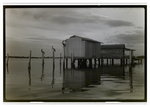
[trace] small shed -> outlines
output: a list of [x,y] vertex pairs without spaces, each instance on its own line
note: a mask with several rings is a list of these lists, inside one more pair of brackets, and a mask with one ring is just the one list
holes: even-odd
[[71,54],[73,54],[73,57],[76,58],[99,58],[100,56],[100,48],[101,42],[87,38],[82,37],[74,35],[75,36],[72,36],[68,39],[66,39],[65,43],[66,41],[65,53],[65,57],[71,57]]
[[101,57],[106,58],[115,58],[116,59],[123,58],[125,54],[125,44],[107,44],[105,45],[101,45]]

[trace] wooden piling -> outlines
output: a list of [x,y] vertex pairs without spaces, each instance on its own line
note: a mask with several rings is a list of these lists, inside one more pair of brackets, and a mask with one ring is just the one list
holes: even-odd
[[96,58],[94,58],[94,68],[96,68]]
[[53,50],[53,67],[55,67],[55,54]]
[[54,77],[55,65],[55,51],[56,53],[55,47],[54,49],[52,45],[53,53],[53,70],[52,79],[52,83],[51,84],[53,89],[54,81]]
[[30,50],[29,58],[28,69],[32,68],[31,67],[31,57],[32,51]]
[[112,61],[110,57],[110,65],[112,65]]
[[112,59],[112,65],[114,65],[114,59]]
[[100,67],[100,58],[98,58],[98,67]]
[[44,65],[44,55],[42,55],[42,65]]
[[8,65],[9,59],[9,54],[7,54],[7,60],[6,65]]
[[108,58],[106,59],[107,61],[107,67],[108,65]]
[[44,65],[44,57],[45,51],[44,53],[43,49],[41,49],[42,55],[42,65]]
[[125,59],[123,57],[123,65],[125,65]]
[[133,55],[133,50],[130,50],[130,59],[129,57],[130,61],[131,66],[133,63],[133,57],[132,59]]
[[79,68],[79,59],[77,59],[77,68]]
[[52,45],[53,55],[53,67],[55,67],[55,53],[56,51],[54,47]]
[[61,52],[60,55],[60,64],[59,62],[60,66],[60,76],[61,74]]
[[120,59],[120,65],[122,65],[122,59]]
[[89,68],[92,68],[92,59],[89,59]]
[[72,69],[73,60],[73,56],[71,52],[71,67]]
[[87,68],[87,59],[85,59],[85,68]]
[[74,53],[71,53],[71,68],[74,68],[75,67],[74,62],[75,64]]
[[62,93],[64,93],[65,87],[65,46],[66,48],[65,40],[63,41],[62,42],[64,55],[63,56],[63,78],[62,89]]
[[63,62],[63,72],[65,69],[65,48],[64,46],[64,51]]
[[68,58],[66,58],[66,70],[68,67]]
[[87,59],[83,59],[83,68],[87,68]]
[[128,61],[126,57],[126,66],[128,63]]
[[82,65],[82,59],[79,59],[79,68],[80,68],[84,67]]
[[129,73],[130,85],[130,92],[133,92],[133,83],[132,70],[132,66],[133,65],[129,66]]
[[103,66],[103,58],[101,58],[101,66]]
[[61,52],[60,54],[60,66],[61,64]]

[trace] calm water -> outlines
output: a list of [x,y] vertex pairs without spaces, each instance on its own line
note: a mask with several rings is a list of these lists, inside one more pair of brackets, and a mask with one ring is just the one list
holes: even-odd
[[[5,77],[5,96],[7,100],[42,100],[40,101],[47,100],[102,100],[143,100],[144,98],[144,87],[145,89],[144,82],[145,78],[144,77],[144,62],[143,60],[143,64],[139,64],[134,66],[135,67],[130,68],[127,66],[121,66],[117,65],[111,66],[106,66],[99,68],[87,69],[69,69],[65,70],[64,76],[63,74],[62,63],[60,68],[60,64],[59,59],[55,59],[55,68],[53,68],[52,61],[52,59],[45,59],[45,63],[43,67],[42,64],[42,60],[40,59],[32,59],[31,64],[31,70],[28,70],[28,59],[9,59],[9,64],[7,68],[6,66]],[[65,87],[65,90],[62,90],[62,87]],[[70,68],[70,64],[69,67]]]

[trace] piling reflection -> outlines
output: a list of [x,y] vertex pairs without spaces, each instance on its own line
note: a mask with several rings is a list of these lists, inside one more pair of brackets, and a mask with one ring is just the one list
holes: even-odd
[[31,83],[31,65],[29,69],[28,67],[28,71],[29,81],[29,89],[30,91]]
[[45,75],[44,72],[44,64],[42,64],[42,70],[41,81],[43,81]]
[[61,75],[61,62],[60,64],[60,77]]
[[6,64],[7,74],[9,74],[9,66],[7,65]]
[[130,87],[130,92],[133,92],[133,79],[132,72],[133,74],[132,70],[132,66],[129,66],[129,79],[130,83],[129,81]]
[[52,76],[52,80],[51,84],[52,88],[53,88],[55,81],[54,76],[55,70],[55,66],[53,64],[53,69]]

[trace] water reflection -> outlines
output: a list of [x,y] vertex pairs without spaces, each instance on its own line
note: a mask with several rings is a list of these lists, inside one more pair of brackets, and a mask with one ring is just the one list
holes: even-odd
[[74,90],[79,90],[84,87],[91,85],[99,85],[101,81],[100,78],[100,73],[99,69],[84,69],[78,70],[80,69],[67,69],[65,70],[64,81],[64,88],[68,88]]
[[132,70],[132,66],[129,66],[129,74],[130,86],[130,92],[133,92],[133,79],[132,72],[133,74]]
[[28,71],[29,81],[29,89],[30,91],[31,83],[31,65],[29,69],[28,67]]
[[55,82],[54,76],[55,70],[55,66],[53,64],[53,68],[52,77],[52,81],[51,83],[52,89]]
[[9,67],[7,63],[6,67],[7,71],[7,74],[9,74]]
[[125,66],[115,65],[111,66],[104,66],[100,68],[102,70],[100,70],[102,75],[104,76],[115,77],[125,79]]
[[[114,79],[117,78],[124,79],[124,81],[126,76],[127,78],[125,71],[126,66],[128,68],[130,69],[127,69],[127,71],[129,74],[129,84],[130,92],[133,92],[133,75],[132,77],[133,72],[132,71],[133,67],[135,67],[135,65],[125,66],[113,65],[115,66],[110,66],[106,67],[108,66],[104,66],[100,69],[103,69],[101,71],[101,75],[105,78],[104,81],[108,81],[106,79],[108,78],[112,78],[112,80],[108,80],[111,81],[113,81],[111,82],[116,81]],[[120,83],[125,84],[125,80],[124,82],[122,81],[123,82],[117,81],[117,83]]]
[[[99,68],[87,69],[75,69],[73,68],[69,69],[65,69],[63,79],[63,89],[67,88],[73,90],[79,90],[84,87],[87,87],[91,85],[100,85],[101,83],[101,77],[103,77],[103,81],[109,81],[107,80],[114,82],[112,81],[116,82],[116,79],[114,78],[119,78],[117,79],[119,84],[120,81],[118,79],[126,80],[125,79],[125,66],[115,65],[111,66],[104,66]],[[133,88],[132,81],[133,83],[132,78],[132,68],[131,66],[129,70],[130,84],[130,89],[132,90]],[[108,78],[112,78],[113,79],[108,79]]]
[[61,75],[61,59],[60,61],[60,77]]
[[[100,66],[100,68],[84,69],[64,69],[67,71],[63,71],[63,68],[55,68],[51,68],[51,66],[45,66],[47,65],[42,66],[39,60],[35,59],[34,59],[33,63],[32,70],[27,67],[26,63],[27,59],[22,63],[18,62],[23,60],[21,59],[20,58],[17,62],[15,58],[14,65],[10,64],[5,67],[10,69],[4,73],[8,74],[7,73],[8,71],[9,75],[6,75],[6,84],[8,91],[6,96],[10,96],[10,91],[20,98],[28,99],[32,97],[34,99],[40,98],[43,100],[42,98],[60,98],[65,99],[82,98],[87,99],[85,98],[92,99],[90,98],[99,99],[104,99],[102,98],[109,99],[115,99],[119,98],[124,99],[136,99],[136,96],[140,98],[143,98],[144,88],[144,75],[143,77],[144,70],[142,64],[139,68],[137,64],[135,68],[134,67],[124,66],[115,65],[111,66]],[[23,82],[26,82],[27,84],[26,90],[28,90],[28,94],[24,89],[21,88],[24,87]],[[64,90],[65,94],[61,94],[61,89],[67,88]],[[52,61],[47,61],[48,65],[52,65]],[[85,92],[81,92],[81,91],[86,89],[89,90]],[[71,93],[70,94],[70,89],[75,91],[71,91],[72,92],[76,91],[74,92],[76,93]],[[64,87],[62,88],[62,82],[64,82]],[[15,92],[14,89],[20,90]],[[61,71],[62,76],[59,76]],[[42,92],[43,88],[46,91]],[[26,73],[26,77],[24,79],[24,77]],[[53,94],[48,94],[50,92]],[[60,64],[56,63],[58,64],[56,67]],[[126,77],[125,79],[124,81],[124,77]],[[24,94],[22,97],[22,93]],[[61,80],[64,79],[64,81]],[[47,87],[50,86],[50,88]],[[19,79],[18,77],[19,74]],[[36,96],[31,96],[34,95]]]
[[42,64],[42,70],[41,81],[43,81],[45,75],[44,72],[44,64]]

